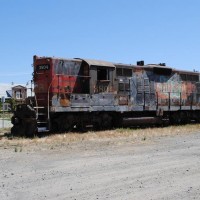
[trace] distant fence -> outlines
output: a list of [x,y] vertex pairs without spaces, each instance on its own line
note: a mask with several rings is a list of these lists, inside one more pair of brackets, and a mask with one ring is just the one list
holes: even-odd
[[11,128],[12,126],[11,120],[9,119],[2,119],[1,117],[0,122],[0,128]]
[[4,111],[0,111],[0,128],[8,128],[12,127],[11,118],[13,114],[13,113],[5,111],[3,112]]

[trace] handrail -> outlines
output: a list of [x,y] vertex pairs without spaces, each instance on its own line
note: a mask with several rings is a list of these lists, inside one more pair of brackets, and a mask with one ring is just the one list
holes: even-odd
[[35,93],[35,97],[36,109],[36,119],[38,119],[38,104],[37,100],[36,95]]
[[[56,76],[55,75],[49,85],[48,90],[48,106],[47,110],[48,108],[47,113],[47,118],[49,122],[50,119],[50,109],[49,100],[49,96],[50,88],[52,84],[54,79],[55,79]],[[56,75],[57,75],[57,74],[56,73]]]

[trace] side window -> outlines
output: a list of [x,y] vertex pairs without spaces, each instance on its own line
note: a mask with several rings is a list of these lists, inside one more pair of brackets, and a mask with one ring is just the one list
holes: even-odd
[[109,70],[105,68],[98,68],[97,71],[97,80],[100,81],[105,80],[109,80]]
[[180,74],[181,81],[186,81],[187,79],[187,78],[186,74]]
[[132,70],[130,69],[124,69],[123,71],[123,75],[126,77],[131,77],[132,75]]
[[116,71],[116,75],[119,76],[123,76],[123,73],[122,68],[117,68]]
[[16,97],[15,95],[16,99],[21,99],[22,98],[22,94],[21,91],[16,91]]
[[180,77],[182,81],[189,81],[198,82],[199,80],[199,76],[198,75],[184,74],[180,74]]
[[116,75],[118,76],[131,77],[132,75],[132,69],[118,68],[116,70]]

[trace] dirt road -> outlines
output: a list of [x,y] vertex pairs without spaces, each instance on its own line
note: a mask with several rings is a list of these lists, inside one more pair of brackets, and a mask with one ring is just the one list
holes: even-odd
[[70,145],[66,148],[46,150],[37,150],[37,147],[33,150],[18,149],[2,147],[0,149],[0,200],[14,199],[25,200],[30,199],[34,200],[47,199],[61,200],[66,199],[80,200],[97,199],[146,200],[165,199],[200,199],[200,132],[190,134],[179,135],[160,137],[155,137],[150,140],[144,140],[136,143],[126,142],[120,142],[121,138],[117,138],[118,141],[112,144],[105,140],[99,141],[87,141],[80,144]]

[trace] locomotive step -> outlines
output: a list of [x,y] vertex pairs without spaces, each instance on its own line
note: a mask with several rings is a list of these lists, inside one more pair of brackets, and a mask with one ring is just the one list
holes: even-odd
[[38,132],[48,132],[50,131],[46,128],[48,127],[38,127],[37,130],[38,128]]
[[47,124],[47,121],[37,121],[37,124]]
[[38,113],[38,115],[46,115],[46,113]]

